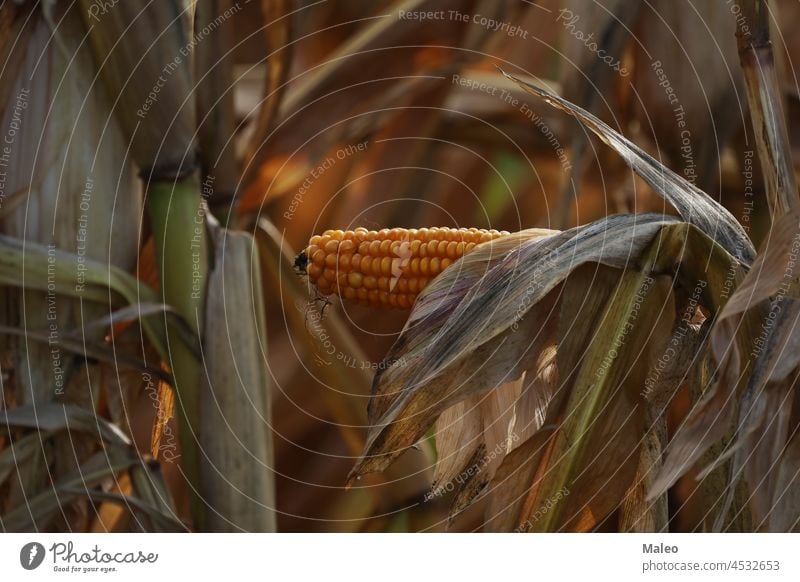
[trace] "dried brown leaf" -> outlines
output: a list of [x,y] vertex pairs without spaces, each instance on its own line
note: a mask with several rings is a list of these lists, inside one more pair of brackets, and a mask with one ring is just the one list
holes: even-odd
[[351,473],[351,477],[383,469],[407,447],[416,442],[444,409],[465,397],[518,378],[538,355],[530,340],[544,337],[539,331],[542,323],[525,314],[574,269],[584,263],[597,262],[621,268],[634,264],[661,228],[677,221],[654,215],[610,217],[587,226],[549,236],[523,231],[518,235],[523,241],[501,242],[507,253],[498,261],[490,247],[477,259],[470,253],[468,269],[459,261],[444,272],[419,297],[405,329],[385,360],[385,370],[376,376],[370,410],[371,426],[364,454]]

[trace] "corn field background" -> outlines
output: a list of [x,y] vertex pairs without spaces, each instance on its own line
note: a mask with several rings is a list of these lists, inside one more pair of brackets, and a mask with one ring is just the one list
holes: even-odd
[[0,0],[0,532],[76,532],[792,532],[800,530],[800,204],[796,175],[800,162],[800,4],[795,0],[377,0],[68,0]]

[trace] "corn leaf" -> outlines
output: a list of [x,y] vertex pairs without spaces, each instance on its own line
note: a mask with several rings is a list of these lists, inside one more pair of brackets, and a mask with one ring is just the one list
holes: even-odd
[[749,265],[755,257],[755,251],[745,231],[729,211],[691,183],[679,176],[592,114],[545,89],[508,74],[504,73],[526,91],[541,98],[554,107],[572,116],[618,153],[633,171],[676,209],[683,220],[698,227],[738,259]]
[[[376,375],[370,411],[372,423],[364,453],[350,477],[383,469],[407,447],[421,437],[441,412],[464,397],[516,379],[527,368],[523,360],[537,357],[530,343],[541,323],[525,314],[581,263],[597,262],[620,268],[635,262],[662,227],[678,221],[655,215],[610,217],[587,226],[547,236],[537,232],[520,235],[529,240],[515,244],[501,241],[502,255],[489,248],[476,258],[477,250],[467,256],[469,269],[460,260],[443,272],[419,297],[406,327],[384,362],[385,372]],[[483,274],[472,286],[468,277],[459,280],[462,271]],[[422,316],[434,312],[429,320]]]
[[44,405],[43,404],[19,406],[5,412],[0,418],[0,425],[28,428],[51,432],[66,430],[88,433],[112,445],[129,445],[131,440],[115,425],[97,416],[93,411],[76,405],[52,403]]
[[136,464],[141,462],[140,458],[130,449],[117,446],[111,446],[104,450],[96,453],[88,459],[75,471],[64,476],[49,489],[30,499],[24,504],[10,511],[6,515],[0,516],[0,524],[6,531],[21,532],[39,531],[47,528],[47,524],[54,515],[61,511],[64,505],[77,498],[87,495],[91,488]]

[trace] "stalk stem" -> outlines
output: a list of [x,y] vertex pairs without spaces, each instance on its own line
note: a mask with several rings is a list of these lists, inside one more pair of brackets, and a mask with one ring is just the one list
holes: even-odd
[[[163,301],[174,308],[183,317],[200,340],[203,324],[204,302],[208,269],[208,252],[204,210],[197,177],[193,174],[178,180],[154,180],[148,186],[147,207],[154,236]],[[182,453],[181,465],[190,488],[190,506],[195,529],[203,529],[205,508],[198,494],[200,489],[199,450],[199,414],[201,365],[197,357],[174,327],[167,325],[167,337],[170,368],[172,372],[177,405]]]
[[737,29],[736,34],[741,65],[744,76],[748,103],[750,110],[756,145],[765,181],[767,198],[770,208],[771,221],[791,211],[800,211],[800,204],[792,161],[790,144],[786,126],[781,94],[777,77],[769,30],[769,13],[766,0],[743,0],[741,13],[737,19]]

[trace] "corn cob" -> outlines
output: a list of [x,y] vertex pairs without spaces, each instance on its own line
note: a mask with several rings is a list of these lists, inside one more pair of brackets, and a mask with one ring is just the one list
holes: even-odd
[[328,230],[311,238],[306,249],[297,256],[294,266],[307,274],[310,282],[324,295],[336,294],[342,299],[374,307],[402,309],[410,309],[417,296],[433,278],[457,260],[474,249],[477,245],[508,234],[504,231],[460,228],[385,229],[371,232],[364,227],[353,230]]

